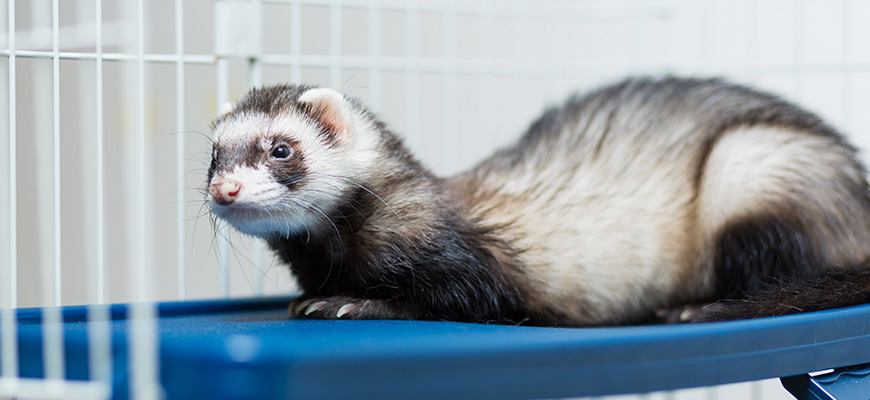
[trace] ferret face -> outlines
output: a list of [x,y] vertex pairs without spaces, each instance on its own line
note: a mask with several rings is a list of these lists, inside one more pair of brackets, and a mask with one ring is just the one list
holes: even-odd
[[376,150],[379,140],[368,120],[350,103],[334,90],[322,88],[304,88],[283,86],[252,91],[232,110],[219,117],[215,124],[212,157],[208,175],[208,202],[215,215],[228,222],[241,232],[260,237],[285,236],[318,229],[332,229],[328,217],[351,193],[368,179],[377,157]]

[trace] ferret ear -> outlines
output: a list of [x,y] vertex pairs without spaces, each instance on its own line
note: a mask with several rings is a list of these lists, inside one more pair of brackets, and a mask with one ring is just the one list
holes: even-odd
[[349,131],[351,120],[350,105],[340,93],[333,89],[329,88],[314,88],[308,90],[300,95],[298,102],[311,106],[311,115],[326,127],[330,131],[335,133],[340,136],[346,135]]
[[218,114],[219,118],[232,112],[235,107],[234,103],[228,102],[222,105],[219,110]]

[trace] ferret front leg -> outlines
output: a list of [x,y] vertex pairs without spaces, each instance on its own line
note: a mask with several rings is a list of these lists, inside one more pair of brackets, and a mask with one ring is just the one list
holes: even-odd
[[304,318],[325,319],[416,319],[424,318],[417,307],[405,306],[394,304],[385,300],[375,299],[364,299],[342,296],[334,296],[330,297],[322,297],[302,298],[292,302],[289,307],[289,313],[293,316]]

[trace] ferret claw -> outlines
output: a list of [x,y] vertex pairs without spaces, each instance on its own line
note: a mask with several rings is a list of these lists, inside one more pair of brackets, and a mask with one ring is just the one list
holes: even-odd
[[700,310],[701,309],[695,308],[686,308],[680,315],[680,322],[691,322],[698,314]]
[[318,310],[324,306],[328,304],[328,302],[326,301],[319,301],[312,304],[306,309],[305,314],[306,316]]
[[303,301],[296,303],[291,310],[291,312],[295,315],[302,315],[304,311],[310,305],[318,299],[308,299]]
[[352,303],[343,306],[338,310],[336,314],[336,318],[341,318],[349,313],[355,309],[356,305]]

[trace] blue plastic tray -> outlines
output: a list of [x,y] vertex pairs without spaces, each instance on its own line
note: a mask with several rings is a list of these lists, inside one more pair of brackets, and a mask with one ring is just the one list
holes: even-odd
[[[261,299],[168,303],[158,304],[159,319],[155,321],[159,336],[161,382],[168,398],[273,398],[324,399],[339,398],[408,399],[485,398],[512,399],[631,393],[711,385],[800,374],[812,371],[870,362],[870,305],[767,319],[707,324],[578,329],[521,327],[443,322],[405,321],[331,321],[287,319],[287,298]],[[67,379],[88,379],[86,309],[82,307],[63,308]],[[41,314],[39,309],[18,310],[21,376],[38,378],[43,376]],[[113,331],[114,397],[128,397],[128,326],[126,305],[111,306],[112,321],[107,322]]]

